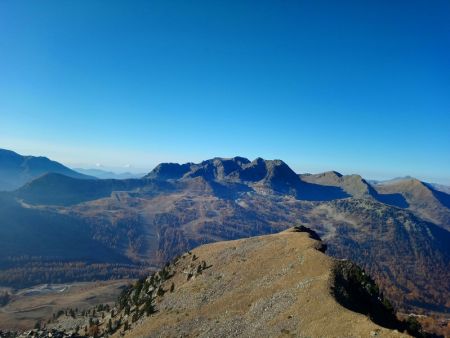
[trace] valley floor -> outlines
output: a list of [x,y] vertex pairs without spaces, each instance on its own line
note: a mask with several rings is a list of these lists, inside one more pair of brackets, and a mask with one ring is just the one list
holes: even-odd
[[90,308],[99,304],[112,304],[125,286],[131,281],[127,280],[114,280],[112,281],[106,281],[75,283],[54,285],[40,285],[24,289],[13,291],[11,289],[7,290],[12,293],[12,299],[8,304],[0,308],[0,330],[23,330],[32,328],[37,321],[46,321],[52,318],[53,314],[61,310],[72,309],[81,311]]

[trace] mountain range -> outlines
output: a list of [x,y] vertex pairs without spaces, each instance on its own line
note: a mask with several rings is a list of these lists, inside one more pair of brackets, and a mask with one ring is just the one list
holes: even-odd
[[[371,275],[399,311],[444,314],[450,312],[450,248],[449,195],[426,183],[413,179],[375,184],[371,184],[358,175],[342,175],[336,172],[311,175],[297,174],[284,161],[236,157],[227,159],[216,158],[197,163],[162,163],[141,179],[115,180],[81,179],[53,173],[45,174],[11,192],[2,192],[3,206],[0,210],[0,218],[9,220],[0,224],[0,247],[7,248],[0,261],[0,284],[31,284],[36,276],[31,268],[42,260],[50,267],[65,262],[66,276],[60,268],[55,276],[49,268],[44,281],[50,282],[74,279],[72,268],[76,261],[84,264],[77,269],[81,276],[101,275],[100,271],[115,264],[118,275],[138,276],[141,267],[160,267],[174,257],[197,246],[208,243],[274,233],[303,223],[319,234],[328,248],[327,252],[337,258],[351,259],[362,267]],[[22,237],[16,234],[14,243],[10,243],[11,229],[19,229],[23,233],[36,234]],[[78,251],[69,245],[69,238],[77,238],[77,244],[86,249]],[[94,244],[95,250],[87,249]]]

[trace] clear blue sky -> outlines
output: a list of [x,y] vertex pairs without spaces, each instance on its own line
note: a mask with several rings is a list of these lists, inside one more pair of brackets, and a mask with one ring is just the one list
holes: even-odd
[[132,170],[150,169],[160,161],[197,161],[215,156],[235,156],[281,158],[299,172],[315,172],[333,169],[346,173],[358,173],[370,178],[384,178],[402,175],[411,175],[427,180],[450,184],[450,4],[449,0],[287,1],[187,1],[92,1],[31,1],[1,0],[0,5],[0,146],[26,154],[45,155],[69,165],[92,167],[96,162],[110,168],[131,165]]

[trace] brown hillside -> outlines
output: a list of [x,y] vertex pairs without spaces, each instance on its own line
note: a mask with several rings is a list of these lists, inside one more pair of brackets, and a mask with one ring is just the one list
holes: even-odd
[[[373,335],[385,337],[404,337],[408,335],[381,327],[370,320],[365,315],[351,311],[340,305],[332,295],[331,290],[333,286],[332,270],[337,261],[319,251],[320,242],[311,239],[307,233],[295,233],[292,229],[278,234],[204,245],[183,256],[175,264],[175,275],[162,285],[166,292],[163,296],[156,299],[156,313],[137,322],[131,330],[124,333],[126,337],[303,337],[367,337]],[[196,266],[207,266],[198,273]]]

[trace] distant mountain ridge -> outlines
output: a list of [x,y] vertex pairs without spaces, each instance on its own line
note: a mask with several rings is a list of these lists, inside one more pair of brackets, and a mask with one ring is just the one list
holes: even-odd
[[16,189],[34,179],[46,173],[59,173],[71,177],[81,179],[93,179],[94,177],[82,174],[75,171],[55,161],[53,161],[45,157],[23,156],[12,151],[4,149],[0,149],[0,191],[11,191]]
[[143,188],[151,182],[154,191],[159,191],[158,185],[165,181],[165,188],[187,186],[208,189],[224,196],[235,196],[236,192],[252,190],[262,193],[288,194],[301,200],[314,201],[328,201],[352,197],[354,198],[371,199],[403,209],[409,209],[419,216],[450,230],[450,195],[440,190],[435,189],[433,185],[408,177],[371,184],[359,175],[343,175],[335,171],[331,171],[318,174],[297,174],[282,160],[265,160],[259,157],[252,161],[242,157],[224,158],[217,157],[198,163],[161,163],[141,179],[128,179],[124,180],[106,179],[101,182],[81,182],[58,175],[44,175],[25,185],[17,191],[16,195],[34,203],[51,203],[57,205],[67,205],[109,196],[114,191],[126,191]]
[[124,172],[118,173],[110,171],[100,169],[96,169],[90,168],[91,169],[77,168],[73,168],[73,171],[74,170],[85,175],[86,175],[101,179],[132,179],[141,178],[146,175],[143,173],[138,173]]

